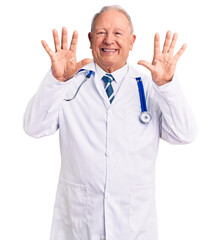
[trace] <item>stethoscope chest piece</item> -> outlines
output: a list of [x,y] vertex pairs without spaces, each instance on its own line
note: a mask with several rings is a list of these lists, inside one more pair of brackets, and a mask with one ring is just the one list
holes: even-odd
[[143,111],[140,115],[140,121],[145,124],[149,123],[151,119],[151,115],[146,111],[144,113]]

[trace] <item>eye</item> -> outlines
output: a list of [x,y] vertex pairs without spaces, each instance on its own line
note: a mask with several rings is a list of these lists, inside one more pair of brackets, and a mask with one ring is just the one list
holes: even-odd
[[104,31],[100,31],[96,34],[101,35],[103,35],[107,33]]
[[116,31],[115,34],[116,37],[121,37],[122,36],[122,32]]

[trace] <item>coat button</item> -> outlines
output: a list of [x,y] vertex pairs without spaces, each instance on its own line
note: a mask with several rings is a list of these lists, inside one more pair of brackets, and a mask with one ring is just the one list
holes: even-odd
[[109,115],[113,114],[112,113],[112,110],[108,110],[107,113]]
[[106,156],[110,156],[111,155],[111,151],[107,151],[105,154]]
[[111,196],[110,195],[109,193],[105,193],[105,199],[107,199]]

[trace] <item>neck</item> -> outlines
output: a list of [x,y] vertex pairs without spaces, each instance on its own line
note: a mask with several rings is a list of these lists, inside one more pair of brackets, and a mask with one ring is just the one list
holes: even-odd
[[118,67],[114,66],[104,66],[96,62],[97,65],[107,73],[111,73],[120,69],[126,65],[126,63],[123,65]]

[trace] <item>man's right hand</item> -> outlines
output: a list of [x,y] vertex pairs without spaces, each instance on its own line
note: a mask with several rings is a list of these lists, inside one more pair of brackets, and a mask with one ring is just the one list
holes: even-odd
[[62,35],[61,44],[60,46],[60,41],[59,39],[57,30],[53,29],[53,35],[55,47],[55,52],[52,51],[48,45],[44,40],[41,41],[44,48],[50,57],[51,58],[52,68],[52,73],[55,78],[59,81],[64,82],[68,80],[74,76],[82,67],[90,63],[92,60],[88,58],[81,60],[83,61],[77,62],[76,57],[76,50],[78,38],[78,32],[76,31],[73,32],[72,40],[71,41],[70,47],[68,50],[67,30],[64,26],[62,29]]

